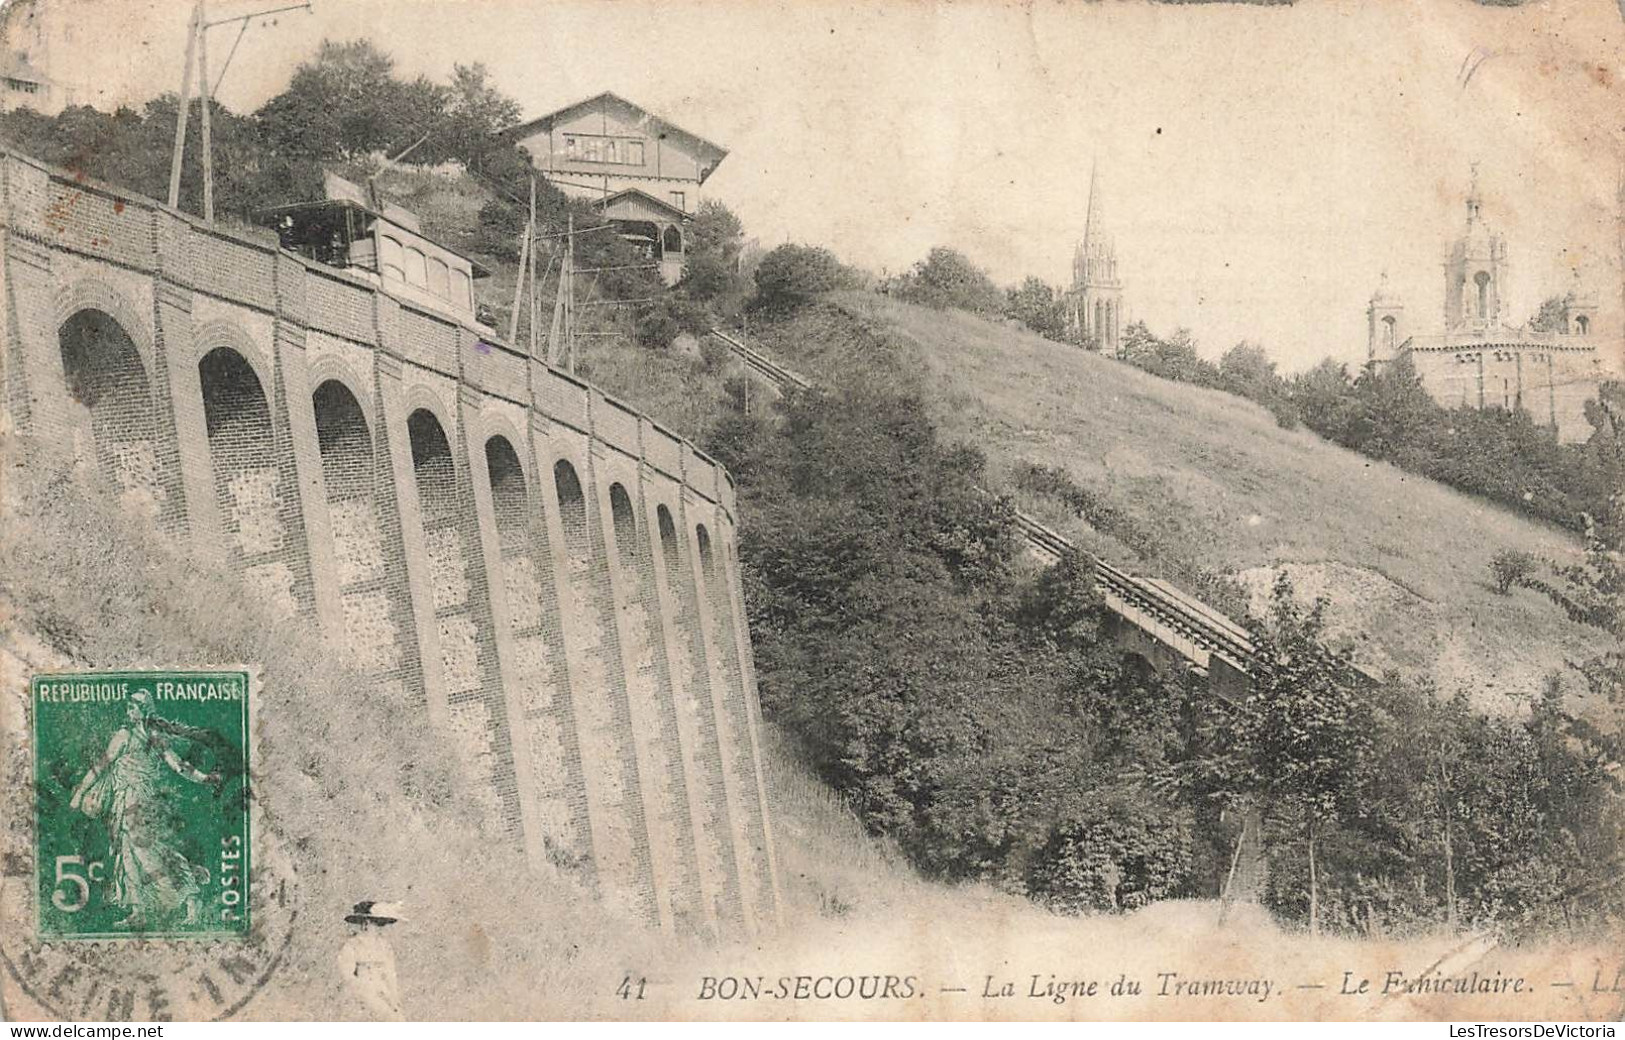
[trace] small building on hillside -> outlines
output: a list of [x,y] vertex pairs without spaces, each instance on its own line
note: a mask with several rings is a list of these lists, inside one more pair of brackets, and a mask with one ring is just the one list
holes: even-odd
[[685,253],[686,223],[698,206],[704,184],[727,155],[727,150],[614,94],[606,92],[518,125],[506,133],[515,143],[529,153],[536,168],[568,196],[589,200],[621,228],[623,237],[642,248],[650,259],[660,263],[662,275],[669,284],[680,278]]
[[686,224],[689,217],[683,211],[638,188],[627,188],[592,203],[593,207],[618,225],[621,238],[639,248],[647,258],[659,264],[661,277],[670,286],[681,278],[686,256]]
[[69,92],[50,76],[52,31],[45,21],[45,12],[36,0],[15,0],[9,4],[0,5],[0,112],[28,108],[44,115],[55,115],[72,102]]
[[257,221],[277,232],[282,247],[323,264],[351,271],[402,299],[473,320],[477,314],[473,282],[490,274],[481,265],[424,235],[414,212],[381,200],[362,187],[329,172],[324,177],[324,200],[292,204],[259,211]]
[[1525,411],[1537,424],[1552,427],[1562,442],[1584,440],[1592,432],[1583,410],[1605,377],[1595,332],[1598,298],[1578,285],[1562,299],[1560,313],[1548,317],[1549,328],[1507,321],[1509,259],[1506,239],[1487,224],[1475,176],[1466,201],[1466,225],[1446,254],[1443,325],[1412,331],[1403,302],[1389,291],[1385,278],[1367,307],[1368,365],[1379,366],[1407,355],[1427,392],[1444,407],[1500,408]]

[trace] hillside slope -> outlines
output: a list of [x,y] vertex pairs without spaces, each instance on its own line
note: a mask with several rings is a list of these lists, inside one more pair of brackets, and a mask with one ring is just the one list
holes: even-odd
[[[35,673],[97,669],[214,667],[241,661],[258,674],[255,740],[258,855],[287,883],[278,895],[295,909],[264,927],[289,938],[276,975],[241,1013],[246,1018],[352,1018],[366,1015],[335,970],[339,946],[353,933],[342,917],[360,898],[403,901],[407,919],[391,931],[409,1016],[417,1018],[543,1018],[626,1014],[612,985],[630,967],[666,976],[712,945],[692,937],[664,938],[593,898],[586,883],[569,870],[531,869],[506,842],[480,829],[447,746],[418,714],[390,700],[386,690],[351,670],[306,621],[274,617],[233,573],[181,550],[122,504],[100,478],[23,437],[0,438],[0,666],[0,916],[0,931],[31,915],[32,839],[28,680]],[[934,906],[951,920],[956,907],[987,904],[992,892],[935,886],[919,878],[896,851],[864,834],[861,824],[803,765],[770,725],[764,755],[779,856],[786,933],[879,920],[906,907]],[[110,978],[151,970],[155,961],[129,961],[126,947],[110,944],[87,961]],[[204,967],[213,944],[178,944],[184,956],[162,969],[181,974]],[[997,903],[1035,914],[1010,896]],[[2,942],[0,955],[17,955],[17,944]],[[751,949],[781,936],[748,939]]]
[[823,380],[856,363],[875,368],[876,352],[891,355],[881,367],[921,384],[946,435],[975,445],[987,454],[991,479],[1007,489],[1023,462],[1062,468],[1094,496],[1109,503],[1139,537],[1127,540],[1093,529],[1057,501],[1021,494],[1017,500],[1113,563],[1178,580],[1193,569],[1230,577],[1242,585],[1261,609],[1278,567],[1286,569],[1302,594],[1327,596],[1334,633],[1349,638],[1362,666],[1430,675],[1448,690],[1463,684],[1484,707],[1503,706],[1596,645],[1594,638],[1532,592],[1497,595],[1488,583],[1489,561],[1503,547],[1566,562],[1579,544],[1565,533],[1326,442],[1308,430],[1282,430],[1264,409],[1229,394],[1162,380],[1123,364],[957,311],[935,311],[868,294],[845,294],[759,335],[756,342],[782,362]]
[[[1302,594],[1327,596],[1334,635],[1348,637],[1362,666],[1431,675],[1446,689],[1462,684],[1486,707],[1502,706],[1596,646],[1592,634],[1569,623],[1554,606],[1528,591],[1498,596],[1488,584],[1488,561],[1504,547],[1562,562],[1577,552],[1579,543],[1561,531],[1331,444],[1306,429],[1283,431],[1265,410],[1233,395],[1158,379],[1134,368],[957,311],[936,311],[865,293],[848,293],[776,320],[753,319],[750,340],[780,361],[825,384],[854,375],[921,387],[947,437],[973,443],[986,453],[994,484],[1014,491],[1013,473],[1025,463],[1057,467],[1122,517],[1115,529],[1093,529],[1058,499],[1017,491],[1017,502],[1104,558],[1146,575],[1166,577],[1237,614],[1244,602],[1261,611],[1276,573],[1283,567]],[[707,358],[644,349],[625,336],[596,335],[583,341],[577,372],[686,436],[703,442],[722,409],[728,367]],[[398,200],[420,212],[427,230],[464,249],[478,243],[478,208],[490,194],[474,181],[389,171],[380,180]],[[481,283],[481,298],[505,314],[515,272],[502,258],[481,253],[495,276]]]

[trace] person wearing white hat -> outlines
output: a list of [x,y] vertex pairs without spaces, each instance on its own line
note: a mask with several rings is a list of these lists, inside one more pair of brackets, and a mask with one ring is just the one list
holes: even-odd
[[393,950],[379,930],[402,920],[401,904],[367,900],[356,903],[351,913],[344,920],[357,930],[339,951],[338,964],[341,975],[353,993],[357,995],[375,1021],[404,1021]]

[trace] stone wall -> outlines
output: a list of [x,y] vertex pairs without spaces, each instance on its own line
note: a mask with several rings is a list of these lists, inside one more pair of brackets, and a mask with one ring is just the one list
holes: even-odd
[[756,693],[733,548],[735,495],[727,473],[690,445],[594,389],[454,318],[394,298],[364,281],[123,192],[87,182],[18,155],[0,155],[0,285],[5,303],[4,425],[59,442],[197,554],[234,568],[275,611],[309,618],[346,658],[373,675],[379,692],[442,733],[495,833],[506,835],[535,862],[582,871],[603,893],[664,928],[702,934],[764,928],[779,918],[779,899],[758,749]]
[[1463,343],[1446,346],[1413,347],[1408,353],[1426,391],[1444,407],[1496,407],[1527,412],[1537,425],[1555,427],[1559,440],[1568,443],[1585,440],[1593,430],[1584,415],[1585,402],[1596,397],[1598,387],[1605,376],[1595,347],[1573,343],[1581,337],[1553,336],[1551,342]]

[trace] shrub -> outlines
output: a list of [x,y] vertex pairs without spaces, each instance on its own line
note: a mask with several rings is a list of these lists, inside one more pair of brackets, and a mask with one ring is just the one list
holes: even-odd
[[1495,590],[1502,595],[1507,595],[1513,586],[1524,584],[1535,572],[1539,562],[1533,554],[1521,550],[1505,549],[1497,553],[1490,564]]
[[925,259],[916,264],[913,269],[898,280],[894,295],[907,301],[937,308],[956,308],[982,314],[1001,314],[1008,307],[1006,298],[985,272],[956,250],[939,247],[931,250]]
[[756,303],[769,309],[793,309],[818,294],[850,286],[851,278],[832,252],[821,247],[786,243],[776,248],[763,257],[755,272]]
[[1094,910],[1130,910],[1185,893],[1190,883],[1194,844],[1192,817],[1190,810],[1167,807],[1139,792],[1132,797],[1116,797],[1092,806],[1054,830],[1050,840],[1031,862],[1027,881],[1029,892],[1064,914]]
[[681,292],[669,292],[650,302],[639,306],[636,319],[635,336],[640,345],[653,349],[667,349],[682,331],[702,336],[710,324],[706,309]]
[[1033,276],[1028,276],[1019,287],[1009,290],[1007,298],[1006,314],[1020,322],[1032,331],[1051,340],[1066,341],[1067,335],[1064,293]]

